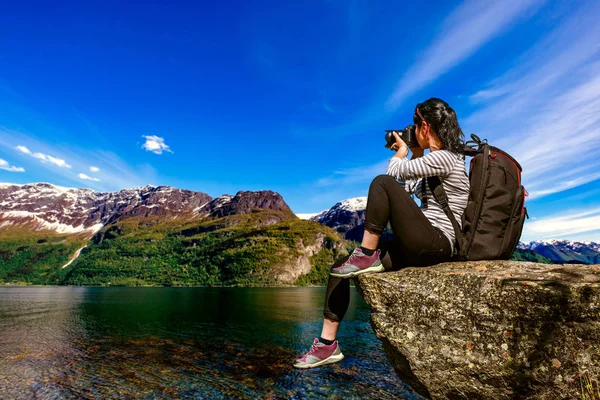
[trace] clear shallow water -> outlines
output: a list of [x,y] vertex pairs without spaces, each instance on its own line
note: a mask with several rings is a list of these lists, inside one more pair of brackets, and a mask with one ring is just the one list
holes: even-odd
[[192,398],[293,399],[332,398],[415,399],[420,398],[397,378],[369,324],[369,308],[353,288],[351,304],[338,338],[345,358],[342,362],[311,370],[296,370],[291,366],[294,359],[306,351],[321,328],[324,288],[118,288],[52,287],[0,287],[0,398],[7,399],[141,398],[145,399]]

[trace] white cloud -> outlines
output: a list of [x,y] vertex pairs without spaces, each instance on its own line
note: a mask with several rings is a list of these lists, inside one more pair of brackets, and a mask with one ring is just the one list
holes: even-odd
[[145,143],[141,147],[156,154],[162,154],[163,151],[174,153],[169,149],[169,146],[164,143],[164,139],[160,137],[152,135],[153,136],[142,136],[147,139]]
[[39,152],[33,153],[26,147],[21,145],[16,146],[16,148],[23,153],[30,155],[35,158],[39,159],[43,162],[52,164],[62,168],[72,168],[65,160],[58,158],[45,154]]
[[90,168],[91,173],[92,172],[99,172],[99,168],[92,166]]
[[20,146],[16,146],[17,149],[22,152],[26,154],[30,154],[31,156],[31,152],[27,147],[19,145]]
[[539,218],[533,221],[527,221],[524,226],[523,237],[522,241],[536,240],[558,238],[568,238],[578,234],[593,232],[598,230],[600,226],[600,207],[586,211],[577,211],[563,214]]
[[404,98],[427,85],[470,56],[486,43],[523,17],[535,6],[542,4],[545,0],[522,0],[490,1],[468,0],[460,6],[444,21],[441,31],[431,45],[420,53],[420,59],[409,68],[396,87],[386,104],[389,109],[395,110]]
[[25,172],[24,168],[20,167],[10,166],[8,162],[6,160],[0,159],[0,169],[12,172]]
[[89,180],[98,182],[100,180],[97,178],[88,176],[88,175],[81,173],[79,173],[78,177],[85,180]]
[[33,154],[33,157],[39,159],[43,162],[45,162],[56,165],[57,166],[63,168],[72,168],[65,160],[57,158],[41,153],[38,152]]

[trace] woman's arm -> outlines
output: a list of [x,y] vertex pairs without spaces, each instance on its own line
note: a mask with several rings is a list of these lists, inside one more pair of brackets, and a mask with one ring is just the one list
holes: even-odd
[[[411,179],[404,181],[404,187],[406,191],[410,194],[414,194],[419,180],[415,179]],[[411,160],[419,158],[423,156],[423,149],[419,148],[410,148],[412,155]],[[396,177],[394,169],[390,170],[389,165],[387,170],[385,174]]]
[[454,156],[450,151],[441,150],[439,151],[430,152],[426,155],[421,157],[413,157],[410,161],[403,157],[398,157],[398,154],[390,159],[386,172],[386,174],[405,181],[409,180],[418,179],[430,176],[435,176],[446,177],[451,171],[456,161]]

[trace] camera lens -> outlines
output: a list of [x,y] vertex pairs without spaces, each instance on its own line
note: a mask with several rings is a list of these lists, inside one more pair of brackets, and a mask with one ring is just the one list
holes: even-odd
[[[385,137],[386,143],[385,147],[388,148],[389,148],[395,143],[395,139],[393,135],[393,131],[389,130],[390,131],[386,131]],[[401,130],[400,132],[402,132]]]

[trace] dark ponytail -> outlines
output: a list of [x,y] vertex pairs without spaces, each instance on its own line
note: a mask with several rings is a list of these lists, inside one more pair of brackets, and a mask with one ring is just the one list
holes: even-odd
[[438,98],[430,98],[424,102],[417,104],[413,118],[414,123],[420,127],[424,119],[431,126],[443,144],[444,148],[454,153],[461,154],[464,149],[464,135],[459,125],[455,111],[444,101]]

